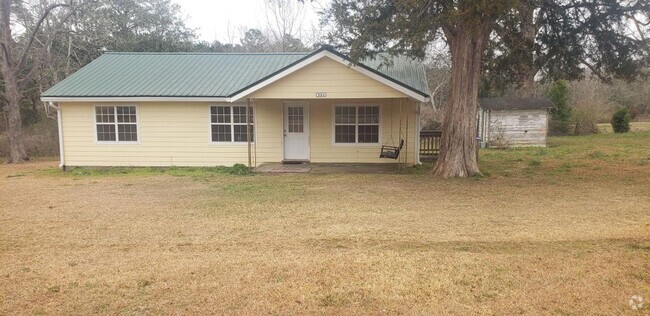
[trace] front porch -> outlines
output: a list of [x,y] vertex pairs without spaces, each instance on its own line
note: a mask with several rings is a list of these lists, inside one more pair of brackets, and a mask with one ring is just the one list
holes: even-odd
[[[281,165],[282,162],[304,162],[332,164],[358,164],[356,169],[367,170],[361,165],[395,165],[399,163],[409,167],[418,163],[419,148],[418,137],[419,126],[418,103],[406,98],[375,98],[357,99],[353,98],[331,99],[278,99],[250,98],[250,105],[254,115],[250,130],[255,132],[250,136],[251,143],[240,148],[248,151],[250,167],[260,167],[264,164],[271,163],[277,164],[274,172],[299,172],[300,167]],[[402,140],[404,144],[396,160],[380,158],[383,146],[398,146]],[[248,139],[244,133],[242,139]]]
[[264,163],[254,169],[255,172],[260,173],[300,173],[323,174],[349,173],[368,174],[393,174],[398,173],[405,168],[396,163],[315,163],[304,162],[300,163],[292,164],[282,163]]

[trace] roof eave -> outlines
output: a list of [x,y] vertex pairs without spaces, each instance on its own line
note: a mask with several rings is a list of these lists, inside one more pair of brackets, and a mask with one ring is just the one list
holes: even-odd
[[47,102],[189,102],[231,102],[231,98],[225,97],[203,97],[181,96],[99,96],[43,96],[40,101]]

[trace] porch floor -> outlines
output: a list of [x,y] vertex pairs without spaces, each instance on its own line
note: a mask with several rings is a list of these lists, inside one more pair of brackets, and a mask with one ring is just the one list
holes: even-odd
[[277,163],[265,163],[255,168],[255,172],[264,173],[306,173],[321,174],[344,173],[398,173],[399,169],[397,163],[308,163],[308,162],[297,164],[284,164],[279,162]]

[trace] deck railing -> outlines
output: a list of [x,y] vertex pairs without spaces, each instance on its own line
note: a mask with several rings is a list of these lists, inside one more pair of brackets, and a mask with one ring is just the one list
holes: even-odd
[[424,130],[420,132],[420,157],[432,157],[439,154],[440,148],[441,138],[442,132],[435,130]]

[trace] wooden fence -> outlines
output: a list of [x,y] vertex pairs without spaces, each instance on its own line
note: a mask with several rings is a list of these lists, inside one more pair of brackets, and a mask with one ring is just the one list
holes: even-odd
[[422,158],[426,158],[435,156],[439,154],[440,148],[441,136],[442,132],[440,131],[428,130],[420,131],[420,155]]

